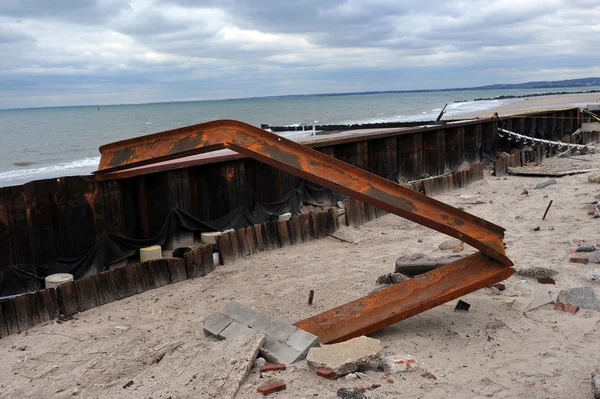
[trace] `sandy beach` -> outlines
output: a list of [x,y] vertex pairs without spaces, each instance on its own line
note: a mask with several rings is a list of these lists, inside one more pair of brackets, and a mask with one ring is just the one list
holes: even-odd
[[[207,386],[219,380],[209,371],[230,360],[217,357],[221,343],[203,334],[202,321],[208,313],[222,311],[230,301],[237,300],[291,323],[365,295],[375,288],[376,277],[393,271],[397,257],[420,254],[439,256],[448,254],[437,246],[448,237],[391,214],[359,227],[343,227],[335,234],[351,243],[328,238],[257,255],[220,267],[209,276],[157,289],[78,314],[73,320],[60,324],[54,322],[0,340],[0,397],[7,398],[69,397],[102,398],[205,398]],[[569,263],[570,249],[582,240],[599,245],[597,220],[588,215],[588,209],[598,200],[597,186],[587,182],[587,174],[564,177],[541,191],[533,187],[545,178],[510,176],[496,179],[487,170],[485,179],[437,198],[506,228],[507,253],[518,267],[548,267],[557,270],[556,285],[540,285],[534,279],[515,276],[506,281],[506,291],[484,289],[462,298],[472,305],[468,313],[453,312],[456,300],[372,334],[382,342],[384,355],[409,353],[422,364],[422,369],[436,376],[436,380],[422,378],[423,371],[393,375],[392,384],[381,371],[368,371],[366,381],[325,380],[310,372],[305,361],[298,362],[276,376],[287,384],[287,390],[271,396],[277,398],[334,398],[339,387],[382,385],[371,392],[373,398],[404,397],[435,398],[590,398],[590,374],[600,363],[600,312],[582,309],[576,314],[554,310],[552,303],[530,310],[531,302],[553,298],[562,289],[590,285],[600,296],[600,283],[586,280],[586,273],[599,265]],[[571,159],[549,159],[545,164],[566,169],[599,168],[599,154]],[[265,381],[254,368],[238,394],[238,398],[261,397],[255,389]],[[182,346],[156,363],[147,361],[161,349],[174,342]],[[466,193],[482,199],[479,204],[469,204],[459,197]],[[316,290],[314,306],[305,304],[310,289]],[[540,220],[549,200],[555,201],[545,221]],[[463,254],[474,250],[466,247]]]
[[484,118],[489,117],[496,113],[500,115],[509,115],[528,111],[554,109],[572,107],[584,107],[588,104],[600,102],[600,93],[584,93],[582,94],[568,94],[528,97],[517,99],[508,104],[485,110],[471,113],[460,114],[456,117],[468,119],[473,118]]

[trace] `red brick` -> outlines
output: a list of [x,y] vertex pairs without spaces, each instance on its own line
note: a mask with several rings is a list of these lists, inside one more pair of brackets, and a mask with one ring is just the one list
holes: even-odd
[[257,388],[257,392],[262,393],[264,397],[265,396],[275,392],[281,391],[286,389],[286,384],[282,382],[273,382],[275,383],[271,383],[263,385]]
[[266,364],[260,368],[260,373],[264,372],[277,371],[286,370],[286,365],[284,364]]
[[577,263],[588,264],[588,258],[582,258],[584,257],[579,258],[575,257],[571,257],[569,260],[570,263]]
[[316,374],[321,377],[328,379],[334,379],[338,376],[333,371],[325,368],[319,368],[318,370],[317,368]]
[[574,314],[578,311],[579,308],[577,306],[560,302],[556,302],[554,308],[555,310],[566,311],[571,313]]
[[543,284],[550,284],[555,285],[555,280],[549,277],[542,277],[537,279],[538,283]]

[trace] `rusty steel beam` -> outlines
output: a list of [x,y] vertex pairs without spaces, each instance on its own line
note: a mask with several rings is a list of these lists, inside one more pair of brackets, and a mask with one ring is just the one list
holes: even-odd
[[414,278],[297,323],[298,327],[317,335],[322,343],[338,342],[372,332],[509,277],[513,272],[510,259],[505,254],[503,241],[504,229],[496,225],[375,175],[297,143],[238,121],[223,120],[197,125],[105,145],[100,148],[102,155],[96,179],[114,179],[141,166],[221,149],[227,148],[295,175],[459,239],[482,251]]
[[341,193],[368,203],[379,208],[459,239],[483,252],[506,266],[513,265],[505,254],[503,239],[504,229],[487,221],[358,168],[287,139],[239,121],[220,120],[117,142],[100,147],[101,157],[99,169],[95,174],[98,180],[113,179],[117,171],[225,148],[229,149]]
[[296,323],[296,326],[319,337],[321,344],[341,342],[356,337],[372,333],[390,325],[467,294],[506,279],[513,274],[513,270],[490,258],[481,253],[477,253],[403,282]]

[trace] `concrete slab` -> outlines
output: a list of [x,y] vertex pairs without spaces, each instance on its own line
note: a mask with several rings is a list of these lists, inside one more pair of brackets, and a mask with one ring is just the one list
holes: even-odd
[[233,322],[233,319],[227,316],[220,313],[215,313],[207,315],[203,322],[203,328],[206,335],[209,335],[217,338],[221,338],[221,332]]
[[359,370],[378,369],[381,361],[381,346],[380,341],[366,336],[362,336],[340,343],[327,345],[317,348],[311,348],[306,359],[310,368],[314,370],[321,368],[325,368],[334,372],[338,377]]
[[237,322],[233,320],[219,335],[220,338],[227,339],[233,338],[242,335],[252,333],[256,331],[245,325]]
[[285,342],[290,335],[298,329],[291,324],[265,314],[255,309],[236,301],[232,301],[227,307],[223,313],[228,316],[239,322],[250,326],[254,329],[265,334],[270,337],[280,341]]

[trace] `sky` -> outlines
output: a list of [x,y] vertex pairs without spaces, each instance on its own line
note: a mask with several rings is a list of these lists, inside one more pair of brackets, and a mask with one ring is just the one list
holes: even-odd
[[462,1],[362,0],[198,0],[0,0],[0,108],[9,108],[93,104],[111,104],[214,99],[280,95],[386,90],[432,89],[600,76],[600,2],[593,0]]

